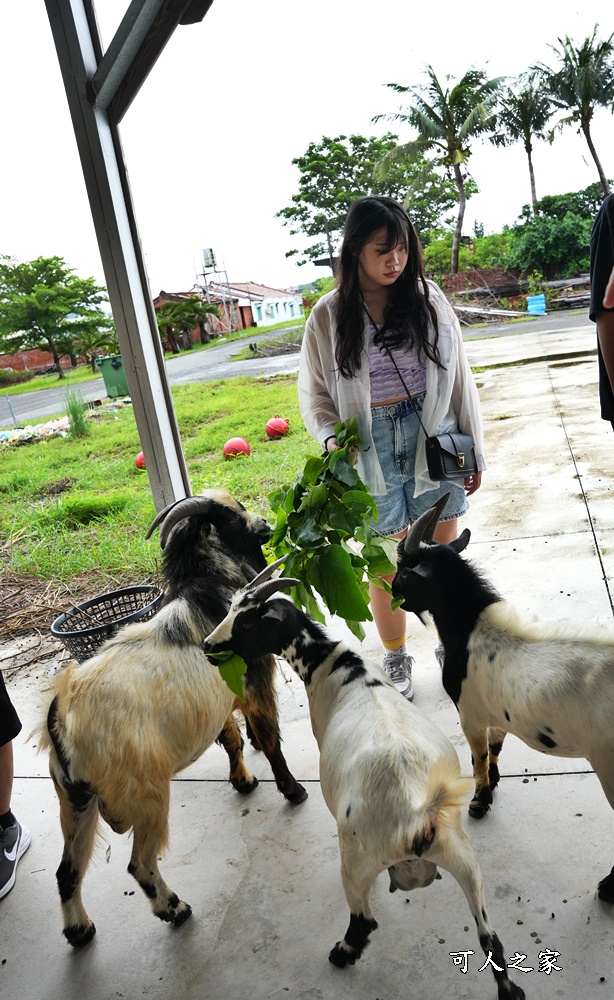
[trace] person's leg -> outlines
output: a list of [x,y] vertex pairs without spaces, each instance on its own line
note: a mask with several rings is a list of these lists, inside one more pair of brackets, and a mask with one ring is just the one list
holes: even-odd
[[[391,607],[392,600],[390,595],[382,588],[373,583],[369,583],[370,606],[378,633],[385,647],[389,649],[401,648],[406,638],[406,612],[399,608],[392,612]],[[437,523],[434,535],[435,540],[446,544],[456,539],[458,532],[458,518]],[[381,578],[391,584],[395,573]],[[390,537],[400,539],[405,536],[406,530]]]
[[10,808],[13,780],[13,746],[11,740],[0,747],[0,824],[5,816],[10,813]]
[[21,723],[9,696],[0,671],[0,730],[5,741],[0,748],[0,900],[4,897],[14,885],[16,868],[21,857],[30,844],[30,833],[27,827],[21,825],[11,811],[11,801],[14,771],[13,760],[13,740],[21,730]]

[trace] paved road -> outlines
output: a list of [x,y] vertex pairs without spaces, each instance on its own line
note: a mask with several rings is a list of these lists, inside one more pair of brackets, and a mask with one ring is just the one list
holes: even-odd
[[[283,331],[277,330],[262,334],[255,334],[247,340],[218,345],[205,351],[184,354],[168,359],[166,363],[167,377],[171,385],[248,375],[255,377],[298,371],[298,354],[249,359],[242,362],[233,362],[229,359],[244,348],[246,343],[278,338]],[[0,428],[14,426],[8,401],[20,426],[41,421],[64,412],[64,388],[60,387],[10,396],[0,395]],[[463,335],[466,340],[505,336],[529,332],[544,332],[553,336],[570,329],[584,327],[595,329],[584,313],[579,315],[556,313],[516,323],[492,324],[474,328],[464,328]],[[86,401],[107,398],[103,378],[73,386]]]

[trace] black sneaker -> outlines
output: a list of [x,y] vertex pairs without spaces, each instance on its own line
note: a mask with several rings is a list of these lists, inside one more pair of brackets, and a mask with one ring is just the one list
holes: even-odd
[[6,829],[0,828],[0,900],[12,889],[15,882],[17,864],[31,843],[31,835],[27,827],[23,826],[15,819],[15,823]]

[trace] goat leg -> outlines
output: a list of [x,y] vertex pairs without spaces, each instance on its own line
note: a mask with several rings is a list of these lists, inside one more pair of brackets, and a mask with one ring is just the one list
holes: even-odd
[[469,805],[469,815],[474,818],[482,818],[490,808],[493,800],[489,777],[489,755],[486,728],[465,728],[461,715],[461,725],[470,748],[471,752],[474,777],[476,783],[475,794]]
[[[610,755],[607,752],[603,757],[598,759],[594,755],[590,761],[591,765],[594,769],[610,805],[614,810],[614,783],[613,762]],[[598,885],[598,898],[604,902],[614,905],[614,866],[610,873],[601,880]]]
[[224,749],[228,755],[230,766],[229,780],[234,788],[241,794],[248,795],[258,786],[258,779],[247,769],[243,755],[243,741],[239,727],[232,713],[226,720],[224,727],[218,736],[217,741]]
[[500,777],[498,762],[505,737],[507,735],[505,731],[495,728],[488,728],[488,735],[489,763],[488,773],[488,777],[491,790],[495,789],[499,783]]
[[329,961],[339,969],[354,964],[362,954],[369,941],[370,933],[379,926],[372,916],[369,904],[369,895],[372,884],[381,869],[375,866],[367,854],[357,847],[346,830],[338,827],[341,859],[341,875],[344,890],[350,911],[350,921],[343,939],[337,942],[329,954]]
[[524,1000],[525,992],[509,978],[504,950],[501,941],[490,925],[485,903],[482,875],[469,840],[462,827],[460,821],[446,830],[441,825],[437,831],[433,846],[428,852],[429,860],[446,870],[454,877],[463,890],[476,924],[480,945],[493,972],[498,991],[498,1000]]
[[60,805],[60,818],[64,841],[64,848],[61,861],[56,873],[63,914],[63,934],[73,947],[81,947],[89,943],[97,931],[83,905],[81,893],[82,882],[93,851],[99,813],[97,799],[85,782],[71,782],[63,775],[54,773],[54,766],[57,762],[53,753],[50,770]]
[[307,790],[294,778],[289,769],[282,751],[279,727],[274,677],[276,667],[274,657],[268,657],[269,663],[263,658],[259,661],[248,662],[248,670],[244,677],[245,700],[241,706],[253,744],[258,746],[266,756],[271,767],[278,789],[291,804],[301,804],[308,796]]
[[[163,819],[161,810],[160,819],[165,831],[149,816],[133,825],[133,848],[128,870],[134,877],[149,899],[155,916],[179,928],[192,914],[191,907],[174,893],[164,881],[158,869],[157,859],[166,838],[166,818]],[[168,803],[166,813],[168,815]]]

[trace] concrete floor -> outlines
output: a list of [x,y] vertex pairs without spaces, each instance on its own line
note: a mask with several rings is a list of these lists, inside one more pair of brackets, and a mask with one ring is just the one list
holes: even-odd
[[[16,887],[0,904],[0,996],[40,1000],[112,1000],[123,997],[277,1000],[419,1000],[495,998],[493,974],[485,969],[469,910],[459,887],[447,873],[426,890],[389,895],[387,874],[377,879],[371,905],[380,926],[357,966],[340,972],[327,962],[327,952],[347,927],[348,913],[339,878],[336,829],[319,793],[317,748],[311,732],[304,688],[284,664],[279,665],[279,696],[285,752],[293,773],[309,787],[309,799],[300,807],[289,807],[274,788],[266,759],[247,748],[247,758],[262,783],[247,800],[228,786],[226,756],[216,745],[172,784],[171,847],[160,866],[170,885],[193,906],[194,917],[177,932],[156,920],[139,888],[126,871],[131,842],[105,828],[85,882],[84,901],[99,930],[93,944],[76,953],[64,942],[54,875],[62,848],[56,801],[44,760],[24,738],[16,741],[15,814],[32,829],[32,844],[19,866]],[[598,417],[594,327],[588,326],[557,337],[532,333],[467,343],[472,365],[501,365],[478,376],[486,427],[489,470],[464,522],[473,531],[468,553],[519,611],[534,620],[587,622],[611,628],[614,566],[613,444],[611,428]],[[510,973],[531,998],[611,999],[614,980],[614,908],[596,900],[596,884],[614,863],[613,815],[587,762],[541,756],[509,736],[501,757],[502,780],[491,813],[481,822],[465,819],[483,871],[491,920],[503,942],[506,957],[533,971]],[[411,645],[415,658],[415,701],[455,743],[465,772],[470,772],[469,756],[455,711],[442,688],[433,653],[435,634],[414,622]],[[27,733],[36,719],[38,698],[47,678],[34,676],[11,687]],[[540,967],[539,955],[544,949],[559,953],[550,972]],[[363,651],[379,657],[375,630],[370,627]],[[465,975],[450,953],[471,951]]]

